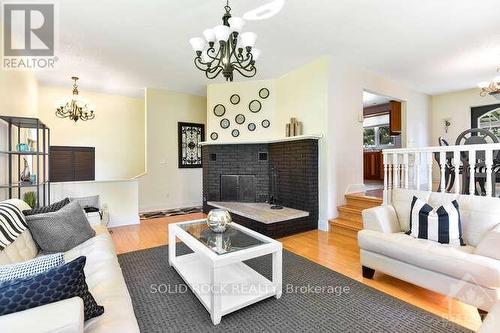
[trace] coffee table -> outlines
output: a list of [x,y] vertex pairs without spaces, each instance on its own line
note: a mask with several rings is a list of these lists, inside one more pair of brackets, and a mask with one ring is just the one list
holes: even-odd
[[[279,299],[282,294],[282,244],[277,241],[235,223],[232,223],[224,233],[220,234],[213,233],[206,224],[206,220],[199,220],[169,224],[169,265],[175,269],[210,314],[213,324],[219,324],[223,316],[247,306],[273,296]],[[247,265],[243,261],[262,256],[272,254],[272,280],[268,279]],[[187,254],[176,256],[176,242],[177,238],[194,252]]]

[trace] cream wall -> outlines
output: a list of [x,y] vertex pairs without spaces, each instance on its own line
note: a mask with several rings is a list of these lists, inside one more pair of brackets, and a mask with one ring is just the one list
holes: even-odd
[[202,205],[202,169],[178,169],[178,146],[177,123],[181,122],[206,123],[207,101],[205,97],[196,96],[168,91],[148,88],[146,92],[147,160],[147,173],[139,178],[139,191],[140,195],[139,202],[140,211],[152,211],[162,209]]
[[[234,82],[214,84],[208,84],[207,89],[207,141],[213,141],[210,137],[211,132],[215,132],[219,135],[217,141],[229,141],[252,140],[257,138],[263,140],[277,138],[283,135],[278,124],[276,122],[276,109],[277,93],[275,84],[275,80],[263,80],[261,81],[254,81]],[[251,100],[259,100],[262,105],[262,109],[257,113],[250,112],[248,107]],[[213,114],[213,109],[217,104],[221,104],[225,106],[226,112],[223,116],[219,117]],[[259,90],[266,87],[270,92],[270,96],[266,99],[259,98]],[[227,130],[220,127],[220,121],[226,117],[232,124]],[[240,102],[236,105],[230,104],[230,97],[234,94],[240,95]],[[242,113],[245,117],[245,123],[240,125],[235,122],[235,116]],[[272,125],[267,128],[262,128],[261,123],[263,119],[268,119]],[[256,124],[256,130],[252,132],[248,130],[247,125],[252,122]],[[231,135],[232,129],[238,129],[240,133],[239,137],[235,138]]]
[[90,92],[80,89],[83,97],[95,105],[96,116],[94,120],[73,122],[68,119],[58,118],[55,114],[55,106],[57,101],[71,93],[70,87],[57,87],[39,86],[39,108],[38,117],[51,129],[51,145],[86,146],[95,147],[95,180],[111,180],[130,179],[144,172],[145,168],[145,121],[144,100],[122,96],[96,93]]
[[397,82],[392,81],[364,69],[351,65],[347,62],[340,59],[332,58],[329,79],[329,98],[327,152],[328,166],[328,210],[325,217],[337,217],[337,206],[345,202],[344,195],[346,191],[350,186],[363,183],[362,117],[362,94],[364,89],[400,100],[404,101],[403,119],[405,136],[403,145],[409,147],[421,147],[429,144],[430,120],[430,96],[416,92]]
[[[438,137],[443,136],[450,144],[454,144],[456,139],[460,133],[467,129],[471,128],[471,107],[481,106],[500,103],[500,101],[491,96],[483,97],[479,95],[480,89],[470,89],[462,91],[432,96],[432,103],[431,130],[432,136],[431,145],[434,146],[438,145]],[[447,133],[445,132],[444,123],[445,119],[450,119],[451,125]]]

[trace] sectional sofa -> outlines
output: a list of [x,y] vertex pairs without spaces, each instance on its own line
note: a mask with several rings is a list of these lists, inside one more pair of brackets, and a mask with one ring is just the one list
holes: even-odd
[[[101,226],[92,226],[96,231],[96,236],[65,253],[65,261],[69,261],[83,255],[87,258],[84,270],[89,289],[99,305],[104,306],[104,314],[84,322],[82,300],[77,297],[11,314],[0,316],[0,331],[9,333],[42,332],[75,333],[79,332],[94,333],[114,332],[127,333],[135,333],[139,331],[130,296],[119,265],[112,240],[106,228]],[[0,252],[0,265],[20,262],[32,259],[39,255],[37,246],[28,229],[3,251]],[[22,210],[31,209],[22,200],[13,199],[9,201]]]

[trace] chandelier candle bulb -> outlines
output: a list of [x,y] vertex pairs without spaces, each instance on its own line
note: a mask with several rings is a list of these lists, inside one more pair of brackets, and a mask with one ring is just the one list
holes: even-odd
[[207,42],[215,42],[216,38],[213,29],[205,29],[203,32],[203,34]]
[[242,44],[246,47],[252,47],[255,45],[257,38],[257,34],[256,34],[252,32],[246,32],[242,34],[241,35]]
[[242,29],[245,24],[245,22],[242,18],[236,17],[230,17],[228,21],[231,29],[233,32],[237,32],[237,33],[241,32]]

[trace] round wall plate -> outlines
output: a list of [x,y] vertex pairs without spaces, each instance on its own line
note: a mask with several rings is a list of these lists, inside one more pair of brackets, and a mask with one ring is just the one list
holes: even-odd
[[261,88],[259,92],[259,96],[263,99],[265,99],[269,97],[270,93],[269,89],[265,88]]
[[239,130],[237,129],[233,129],[231,133],[233,137],[238,137],[240,134]]
[[237,116],[236,114],[235,121],[236,123],[241,125],[242,124],[245,122],[245,116],[242,114],[238,114]]
[[251,131],[255,131],[256,127],[255,123],[249,123],[248,126],[248,130]]
[[225,114],[226,110],[223,104],[218,104],[213,108],[213,112],[217,117],[221,117]]
[[262,107],[262,104],[257,100],[252,100],[249,104],[249,110],[254,113],[256,113],[260,111]]
[[215,141],[216,140],[218,139],[218,133],[214,132],[212,132],[210,136],[211,139]]
[[238,94],[234,94],[230,97],[230,101],[233,105],[237,105],[240,101],[240,96]]
[[270,126],[270,121],[266,119],[264,120],[263,120],[261,124],[262,124],[262,127],[267,128]]
[[225,118],[221,120],[220,123],[221,128],[225,129],[229,128],[230,124],[230,123],[229,119]]

